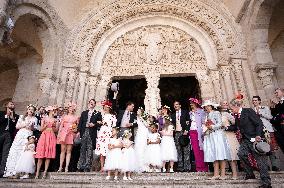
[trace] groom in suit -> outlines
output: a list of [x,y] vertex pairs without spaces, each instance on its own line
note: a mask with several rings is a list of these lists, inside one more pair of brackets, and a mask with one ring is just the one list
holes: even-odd
[[261,120],[254,110],[250,108],[242,108],[242,100],[234,99],[230,102],[230,106],[234,114],[237,114],[236,118],[236,122],[234,126],[230,126],[227,128],[233,131],[239,129],[242,137],[242,139],[240,143],[240,147],[238,153],[239,158],[243,162],[244,166],[244,170],[246,174],[245,179],[255,179],[255,175],[254,175],[252,167],[250,165],[248,158],[248,154],[251,152],[255,159],[256,159],[259,170],[262,183],[261,188],[271,188],[271,180],[268,171],[267,156],[258,154],[254,149],[253,142],[260,142],[262,138],[263,134],[263,124]]
[[186,146],[182,147],[179,142],[180,137],[184,135],[190,136],[189,135],[190,123],[190,119],[189,112],[181,109],[181,105],[179,101],[175,101],[174,103],[174,107],[175,111],[171,116],[172,122],[175,128],[175,134],[174,139],[175,137],[175,143],[177,150],[178,154],[177,171],[185,172],[189,172],[191,170],[190,155],[190,143]]
[[6,106],[6,110],[0,112],[0,146],[1,144],[0,157],[1,161],[0,166],[0,176],[2,179],[4,172],[5,168],[7,159],[12,142],[13,138],[13,134],[15,133],[16,128],[16,124],[19,118],[19,116],[14,112],[15,107],[14,103],[11,101],[9,102],[8,102]]
[[133,111],[135,106],[133,102],[128,102],[126,105],[126,109],[124,110],[120,110],[118,111],[117,122],[116,126],[119,127],[120,127],[120,131],[118,135],[120,138],[123,135],[124,131],[130,129],[132,133],[133,137],[131,138],[134,139],[134,128],[138,126],[137,123],[137,118]]
[[81,142],[80,156],[79,161],[77,167],[79,171],[83,171],[88,172],[91,170],[93,157],[93,151],[96,147],[96,143],[97,133],[99,127],[102,123],[102,117],[101,113],[95,110],[96,102],[94,99],[90,99],[88,104],[89,108],[89,110],[83,111],[80,118],[78,128],[79,134],[80,132]]

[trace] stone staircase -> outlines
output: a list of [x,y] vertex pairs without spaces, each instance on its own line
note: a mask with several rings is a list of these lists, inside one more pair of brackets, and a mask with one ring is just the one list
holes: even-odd
[[[181,187],[216,188],[220,187],[233,188],[254,188],[260,186],[259,173],[254,173],[258,176],[256,180],[243,180],[242,177],[243,174],[240,174],[241,179],[237,180],[207,180],[213,173],[151,173],[135,174],[133,177],[134,181],[123,181],[121,176],[118,181],[110,180],[105,180],[106,174],[102,174],[97,172],[84,173],[72,172],[67,173],[49,173],[47,179],[41,180],[43,179],[28,179],[24,180],[16,179],[0,179],[0,187],[11,188],[39,188],[43,187],[45,188],[49,187],[60,188],[76,188],[78,187],[83,188],[106,187],[104,188],[115,187],[122,187],[128,188],[141,187],[146,188],[161,187],[165,188],[172,187],[178,188]],[[284,188],[284,171],[280,172],[271,172],[272,186],[276,188]]]

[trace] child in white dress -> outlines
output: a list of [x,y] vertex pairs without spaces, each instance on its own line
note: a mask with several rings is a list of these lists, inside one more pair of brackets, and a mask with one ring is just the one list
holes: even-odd
[[145,162],[150,168],[150,172],[155,172],[153,171],[159,172],[161,172],[160,171],[162,164],[161,156],[160,141],[161,140],[160,135],[157,131],[158,129],[158,125],[156,124],[151,124],[150,127],[151,133],[149,133],[147,141],[147,145],[145,158]]
[[117,135],[119,131],[120,130],[116,127],[113,127],[112,130],[112,136],[110,139],[108,146],[108,152],[107,152],[105,164],[104,169],[106,171],[108,171],[108,174],[106,178],[108,180],[110,179],[111,173],[112,172],[114,171],[115,175],[114,180],[117,180],[118,178],[118,173],[122,168],[121,162],[122,158],[122,152],[121,148],[123,147],[122,141]]
[[137,170],[137,163],[135,151],[133,145],[133,141],[130,140],[132,134],[129,130],[125,130],[123,135],[123,139],[122,141],[123,145],[122,154],[122,161],[121,159],[122,165],[122,171],[124,174],[123,180],[132,180],[131,175],[131,173]]
[[35,159],[34,155],[36,154],[35,151],[35,136],[28,136],[28,141],[26,145],[24,146],[23,151],[19,159],[16,164],[15,169],[16,173],[25,173],[24,176],[20,177],[20,179],[25,179],[29,178],[29,174],[33,174],[35,171]]
[[174,127],[169,119],[165,119],[165,123],[163,128],[160,132],[162,136],[161,145],[161,157],[163,164],[163,172],[166,172],[166,167],[165,169],[166,162],[170,162],[170,171],[171,173],[174,172],[173,168],[174,164],[177,160],[177,150],[175,144],[173,135],[174,129]]

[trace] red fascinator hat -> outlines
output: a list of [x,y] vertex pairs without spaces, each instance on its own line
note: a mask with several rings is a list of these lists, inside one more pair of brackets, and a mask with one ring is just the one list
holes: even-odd
[[112,102],[108,101],[103,101],[102,104],[102,106],[106,106],[107,107],[112,108]]

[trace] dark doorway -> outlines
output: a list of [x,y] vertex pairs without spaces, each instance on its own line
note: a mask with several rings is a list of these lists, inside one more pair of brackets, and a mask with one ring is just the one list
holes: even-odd
[[173,104],[175,100],[176,100],[180,101],[183,109],[188,109],[188,105],[189,103],[188,98],[193,97],[200,99],[200,90],[199,86],[198,81],[194,76],[188,76],[186,77],[163,77],[160,79],[159,86],[162,105],[166,105],[171,107],[172,108],[173,108]]
[[[118,82],[119,84],[119,90],[117,98],[117,104],[116,104],[118,109],[125,109],[126,105],[127,102],[130,101],[134,102],[135,106],[135,112],[138,108],[139,107],[143,107],[144,109],[144,105],[145,91],[147,87],[147,83],[145,78],[140,78],[142,79],[125,79],[113,80],[113,84],[114,82]],[[109,91],[109,99],[112,99],[113,97],[113,92],[111,91]]]

